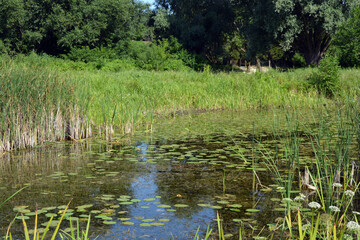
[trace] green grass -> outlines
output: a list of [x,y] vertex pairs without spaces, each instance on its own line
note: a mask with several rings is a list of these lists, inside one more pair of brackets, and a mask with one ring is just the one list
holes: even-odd
[[[40,129],[44,132],[35,136],[48,136],[36,139],[35,143],[46,141],[63,139],[65,134],[75,139],[89,134],[86,116],[101,135],[110,135],[114,128],[123,133],[131,133],[140,125],[146,125],[150,132],[152,123],[160,117],[172,116],[177,113],[200,110],[225,110],[241,111],[249,109],[296,108],[318,108],[324,105],[330,105],[336,102],[343,102],[345,98],[356,99],[359,95],[360,70],[341,70],[340,92],[332,99],[328,99],[311,86],[308,80],[315,69],[301,69],[285,72],[271,71],[267,73],[248,74],[239,72],[220,73],[187,71],[166,71],[158,72],[119,68],[122,71],[95,70],[84,63],[81,69],[69,67],[78,63],[49,57],[41,57],[33,54],[29,56],[19,56],[13,60],[2,56],[1,73],[1,80],[2,92],[0,96],[1,108],[3,115],[1,122],[2,130],[0,137],[4,143],[11,142],[7,149],[35,144],[18,144],[16,139],[20,139],[24,132],[29,132],[33,134]],[[54,125],[54,119],[47,119],[56,117],[60,111],[62,119],[61,129],[54,137],[47,137],[54,134],[55,129],[47,126]],[[14,113],[25,117],[29,123],[25,124],[9,119],[15,119]],[[65,123],[69,123],[74,130],[66,132]]]
[[[283,189],[282,196],[286,202],[286,209],[283,220],[278,226],[278,235],[285,234],[290,239],[343,239],[345,234],[355,236],[359,239],[360,235],[357,215],[350,210],[358,210],[354,206],[354,196],[359,194],[358,172],[355,167],[358,161],[359,152],[360,132],[359,124],[360,120],[360,104],[357,99],[343,98],[343,102],[338,102],[332,106],[323,106],[308,112],[313,118],[313,124],[307,128],[307,122],[302,122],[298,116],[301,112],[296,109],[289,110],[287,118],[288,128],[274,129],[274,140],[281,136],[282,143],[285,147],[285,151],[281,159],[276,158],[276,154],[266,151],[260,140],[256,140],[254,150],[260,152],[262,161],[266,164],[273,177]],[[302,158],[302,151],[312,151],[313,157],[310,162]],[[313,208],[311,214],[299,210],[303,208]],[[308,202],[317,202],[319,207],[313,207]],[[297,196],[291,190],[299,190],[302,194]],[[284,167],[288,170],[286,174],[279,173]],[[353,233],[349,225],[353,225],[355,229]],[[298,132],[300,124],[304,130]],[[298,182],[296,177],[300,178]]]
[[60,140],[64,139],[68,137],[77,139],[88,135],[86,121],[84,121],[86,103],[78,98],[79,94],[75,95],[76,83],[66,74],[61,74],[33,64],[21,64],[8,57],[2,57],[0,60],[0,152],[7,151],[16,148],[23,148],[29,146],[34,146],[42,142]]

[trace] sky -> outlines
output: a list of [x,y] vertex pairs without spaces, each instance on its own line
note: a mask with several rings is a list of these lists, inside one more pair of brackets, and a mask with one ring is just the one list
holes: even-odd
[[154,4],[155,0],[140,0],[143,2],[151,4]]

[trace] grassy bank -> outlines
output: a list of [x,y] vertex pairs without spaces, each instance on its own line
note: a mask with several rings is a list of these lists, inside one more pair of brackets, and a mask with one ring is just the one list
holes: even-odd
[[225,109],[239,111],[248,109],[295,108],[312,108],[358,98],[359,92],[360,70],[341,70],[340,88],[335,97],[329,99],[322,95],[307,81],[315,69],[301,69],[285,72],[271,71],[267,73],[249,74],[240,72],[220,73],[214,73],[208,70],[202,72],[186,71],[170,71],[164,72],[144,71],[135,69],[118,71],[89,69],[85,66],[80,71],[70,67],[77,64],[73,62],[33,55],[28,57],[19,57],[12,60],[4,56],[1,61],[1,110],[2,114],[0,138],[2,142],[0,150],[8,150],[15,147],[22,147],[44,141],[50,141],[63,139],[67,136],[72,139],[90,135],[88,128],[86,117],[103,133],[110,134],[113,127],[124,133],[132,133],[137,126],[145,124],[151,129],[151,124],[160,116],[170,116],[184,111]]

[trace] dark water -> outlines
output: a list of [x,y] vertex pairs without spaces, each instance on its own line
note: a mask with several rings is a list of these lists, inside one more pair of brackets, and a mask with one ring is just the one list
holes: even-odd
[[[56,219],[60,218],[61,211],[71,200],[68,218],[79,218],[82,228],[86,225],[87,215],[91,215],[90,234],[101,239],[192,239],[199,227],[200,236],[204,235],[208,226],[217,232],[217,212],[222,219],[225,232],[231,239],[237,237],[241,220],[248,234],[258,233],[263,227],[267,228],[283,213],[273,210],[280,207],[280,196],[272,176],[263,163],[263,156],[253,148],[259,144],[275,158],[281,159],[284,153],[282,140],[277,134],[282,132],[274,129],[292,129],[291,123],[285,121],[282,114],[271,112],[242,112],[236,113],[215,112],[183,116],[161,121],[155,124],[153,134],[140,132],[126,139],[117,137],[110,141],[95,139],[77,142],[65,142],[45,144],[35,149],[19,151],[5,155],[0,161],[0,180],[1,202],[23,186],[29,186],[0,208],[0,226],[2,236],[16,214],[15,206],[27,206],[24,214],[29,216],[28,225],[32,229],[35,217],[31,216],[36,208],[43,211],[39,216],[39,225],[49,220],[49,213],[57,214]],[[23,228],[21,221],[16,219],[10,231],[21,239]],[[301,158],[306,162],[312,158],[305,143]],[[65,220],[61,229],[69,228],[69,220]],[[104,221],[103,216],[108,216]]]

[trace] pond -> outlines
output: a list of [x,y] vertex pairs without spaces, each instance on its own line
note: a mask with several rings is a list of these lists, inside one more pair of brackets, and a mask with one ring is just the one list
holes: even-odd
[[[203,237],[208,227],[217,233],[217,214],[222,219],[225,234],[230,239],[238,237],[240,224],[250,236],[266,231],[284,214],[279,187],[263,162],[264,152],[279,160],[284,156],[284,137],[293,124],[281,111],[220,112],[189,114],[159,121],[154,125],[152,134],[139,130],[137,134],[127,138],[115,136],[112,140],[105,141],[96,138],[75,142],[63,142],[49,143],[30,150],[15,151],[4,156],[0,163],[0,180],[1,202],[25,185],[29,186],[0,208],[1,216],[0,225],[3,236],[13,218],[18,216],[11,228],[14,237],[21,239],[23,228],[20,215],[26,216],[29,229],[33,228],[35,210],[38,209],[40,229],[44,229],[51,216],[58,220],[64,207],[71,201],[61,229],[68,231],[70,219],[79,219],[82,227],[86,226],[87,218],[91,215],[90,234],[99,239],[192,239],[198,230]],[[313,156],[310,143],[304,140],[301,156],[302,161],[309,164]],[[313,123],[307,119],[303,127],[295,129],[300,133]],[[281,171],[286,173],[286,165]],[[261,142],[261,151],[257,149]]]

